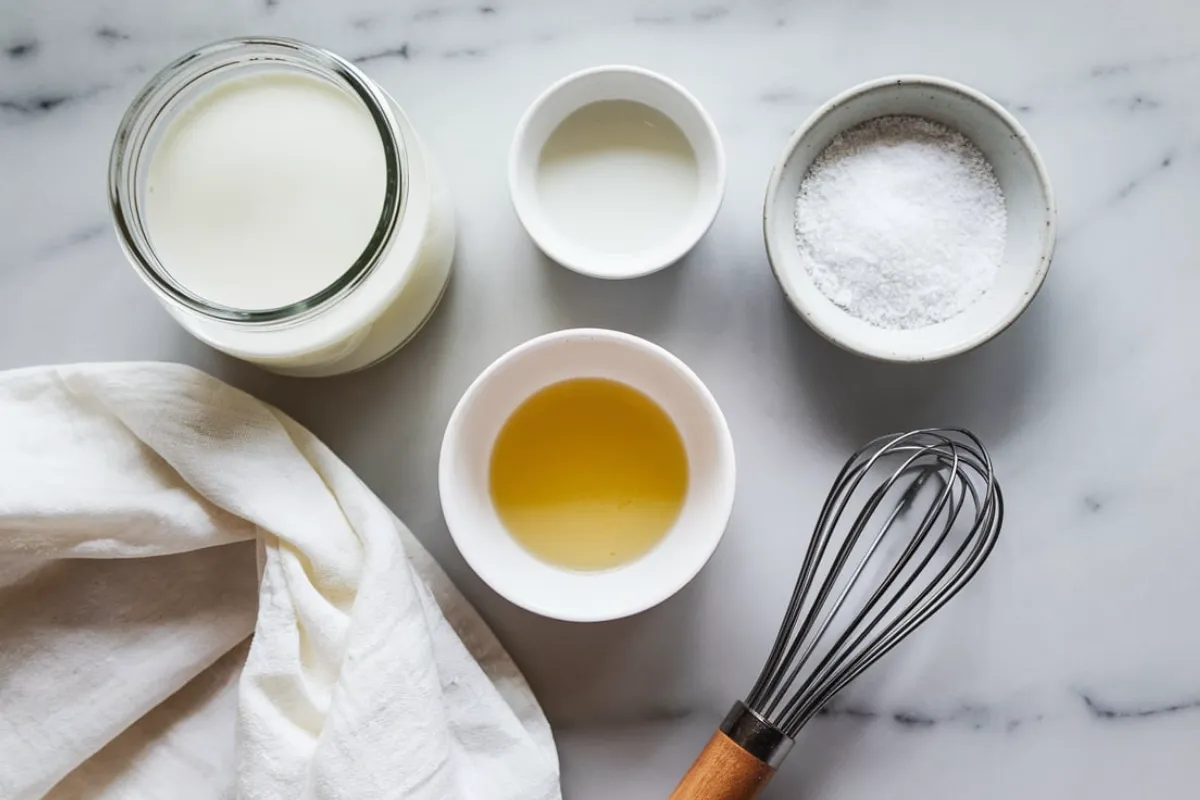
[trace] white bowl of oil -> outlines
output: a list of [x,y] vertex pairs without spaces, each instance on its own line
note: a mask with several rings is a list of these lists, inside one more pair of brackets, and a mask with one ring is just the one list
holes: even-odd
[[577,329],[548,334],[519,345],[489,366],[467,389],[449,420],[440,455],[438,488],[450,533],[467,562],[494,590],[517,605],[544,616],[571,621],[601,621],[632,615],[662,602],[687,584],[707,562],[723,535],[733,506],[735,465],[731,434],[715,399],[691,369],[664,349],[637,337],[609,330]]
[[530,106],[516,129],[509,160],[509,183],[513,204],[520,221],[540,249],[563,266],[589,276],[611,279],[633,278],[661,270],[684,256],[709,229],[720,207],[725,183],[725,157],[716,126],[696,98],[672,79],[634,66],[602,66],[575,73],[553,84]]

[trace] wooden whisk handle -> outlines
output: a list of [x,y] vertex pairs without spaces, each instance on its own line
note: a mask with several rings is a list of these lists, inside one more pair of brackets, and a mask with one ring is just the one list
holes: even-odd
[[671,795],[669,800],[755,800],[775,772],[773,768],[744,750],[723,732],[718,729]]
[[737,702],[672,794],[669,800],[755,800],[774,774],[776,769],[791,748],[792,740],[743,703]]

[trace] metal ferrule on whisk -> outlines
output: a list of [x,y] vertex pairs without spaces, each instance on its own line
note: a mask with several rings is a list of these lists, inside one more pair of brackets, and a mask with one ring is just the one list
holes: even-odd
[[741,701],[736,701],[720,726],[720,730],[742,749],[773,769],[779,766],[792,748],[794,741]]

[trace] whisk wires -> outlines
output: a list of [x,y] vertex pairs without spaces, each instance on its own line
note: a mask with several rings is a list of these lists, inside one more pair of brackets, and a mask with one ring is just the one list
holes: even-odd
[[779,632],[763,669],[745,703],[784,734],[792,738],[831,698],[936,612],[974,576],[995,545],[1002,519],[1002,496],[985,449],[974,435],[962,429],[929,429],[878,438],[851,457],[843,467],[822,507]]

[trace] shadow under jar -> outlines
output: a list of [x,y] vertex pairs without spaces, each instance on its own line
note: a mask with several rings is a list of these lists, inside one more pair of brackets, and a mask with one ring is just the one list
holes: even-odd
[[172,315],[190,333],[215,348],[278,373],[305,376],[335,375],[371,366],[400,348],[419,331],[439,303],[449,278],[455,240],[454,212],[445,184],[403,112],[383,90],[349,62],[325,50],[286,38],[244,38],[207,45],[182,57],[158,73],[132,102],[120,125],[110,158],[109,197],[119,240],[129,260]]

